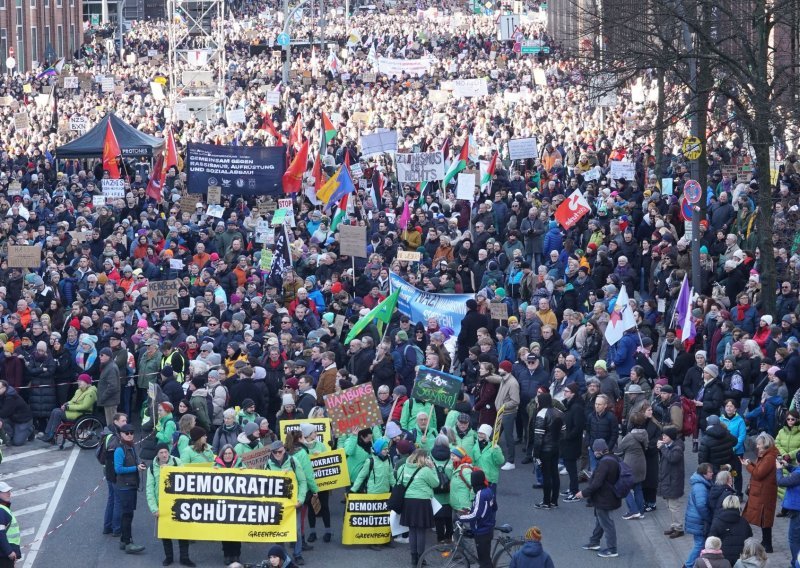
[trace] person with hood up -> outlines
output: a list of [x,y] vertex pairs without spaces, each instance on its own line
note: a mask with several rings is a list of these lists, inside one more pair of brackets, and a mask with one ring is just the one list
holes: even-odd
[[491,545],[495,524],[497,505],[494,489],[488,481],[483,471],[479,470],[473,470],[470,478],[475,497],[471,510],[467,513],[459,516],[459,522],[469,521],[472,532],[474,536],[476,550],[480,568],[493,568],[493,563],[491,557]]
[[[165,443],[158,443],[156,457],[147,470],[146,489],[146,495],[148,507],[152,515],[157,519],[159,515],[159,487],[160,469],[165,466],[181,466],[182,462],[179,458],[170,455],[169,446]],[[197,566],[189,557],[189,540],[178,540],[180,564],[184,566]],[[172,541],[171,539],[161,539],[164,548],[165,556],[162,566],[171,565],[174,559]]]
[[263,445],[260,439],[260,432],[258,424],[255,422],[247,422],[243,427],[242,431],[238,434],[234,448],[234,452],[239,456],[242,456],[248,452],[260,449],[264,446]]
[[686,505],[685,520],[685,531],[693,536],[694,543],[684,566],[693,567],[703,548],[707,526],[711,520],[711,512],[707,507],[709,493],[711,486],[711,481],[714,477],[713,467],[708,463],[700,463],[696,471],[691,477],[689,482],[691,487],[689,497]]
[[512,558],[509,568],[554,568],[554,563],[551,557],[543,548],[541,543],[542,535],[541,530],[535,526],[528,529],[525,534],[525,542],[521,548],[516,552]]
[[269,568],[297,568],[298,564],[293,562],[283,547],[279,545],[274,545],[270,547],[267,556],[267,560]]
[[625,498],[628,511],[622,518],[626,520],[639,519],[644,517],[645,502],[642,485],[646,477],[647,467],[645,453],[649,441],[649,437],[645,425],[647,420],[644,412],[638,412],[631,415],[629,422],[629,431],[618,444],[616,452],[631,469],[633,473],[634,487]]
[[700,463],[709,463],[713,466],[715,474],[720,470],[723,465],[729,465],[732,467],[733,461],[737,459],[735,449],[738,443],[737,439],[727,430],[726,426],[721,423],[720,417],[713,415],[708,417],[705,428],[702,432],[699,447],[698,459]]

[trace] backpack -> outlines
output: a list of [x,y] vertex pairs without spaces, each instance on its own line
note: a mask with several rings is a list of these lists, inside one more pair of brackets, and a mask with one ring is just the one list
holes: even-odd
[[694,403],[694,401],[684,396],[680,397],[683,416],[683,421],[681,433],[686,437],[693,436],[696,431],[698,423],[697,408]]
[[769,433],[774,436],[781,430],[782,425],[786,423],[786,416],[788,412],[788,408],[783,404],[778,405],[774,405],[775,409],[773,425],[773,432]]
[[412,475],[407,484],[397,483],[392,489],[387,503],[389,510],[393,511],[398,514],[402,514],[404,507],[405,495],[408,488],[413,481],[415,476],[424,468],[418,467],[416,471]]
[[106,464],[107,445],[109,440],[109,438],[113,434],[106,434],[102,439],[95,452],[95,456],[97,460],[101,465],[105,466]]
[[439,486],[433,489],[434,494],[438,494],[449,493],[450,489],[450,479],[447,475],[445,471],[445,467],[441,466],[435,465],[435,470],[437,474],[439,481]]
[[222,408],[229,408],[231,405],[230,391],[222,384],[217,384],[212,392],[212,420],[213,418],[213,395],[214,397],[218,388],[223,388],[225,393],[225,401]]
[[611,457],[617,462],[619,469],[619,473],[617,481],[612,485],[612,489],[615,496],[620,499],[624,499],[628,495],[635,485],[633,472],[630,466],[622,460]]
[[373,473],[374,467],[374,456],[369,459],[368,471],[366,476],[361,486],[357,489],[354,488],[353,493],[367,493],[369,477]]
[[190,407],[194,412],[197,419],[198,425],[208,431],[210,430],[213,413],[213,403],[210,394],[207,393],[205,399],[205,404],[197,397],[193,395],[190,399]]
[[171,448],[170,455],[176,457],[180,458],[180,452],[178,448],[178,443],[181,436],[187,436],[179,431],[175,431],[172,436],[172,444]]
[[425,358],[424,354],[420,347],[415,344],[413,344],[406,347],[406,350],[404,350],[404,357],[407,352],[408,347],[410,347],[414,350],[416,358],[416,365],[423,365]]

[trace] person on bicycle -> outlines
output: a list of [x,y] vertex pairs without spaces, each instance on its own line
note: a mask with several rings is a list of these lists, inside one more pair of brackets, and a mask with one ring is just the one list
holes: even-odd
[[84,414],[92,413],[97,399],[97,388],[91,384],[93,379],[86,373],[78,375],[78,388],[71,400],[60,407],[54,408],[52,411],[44,432],[39,435],[39,439],[47,443],[51,443],[54,441],[55,433],[59,425],[66,420],[75,420]]
[[459,516],[459,521],[469,521],[474,538],[480,568],[494,568],[491,556],[491,546],[495,524],[497,505],[495,494],[482,470],[476,469],[471,472],[471,484],[476,497],[469,513]]

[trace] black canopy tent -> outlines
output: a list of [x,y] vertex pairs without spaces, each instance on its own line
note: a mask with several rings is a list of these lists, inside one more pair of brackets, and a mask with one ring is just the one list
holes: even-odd
[[165,143],[164,139],[151,136],[141,132],[123,121],[111,112],[103,118],[98,124],[81,137],[56,149],[56,159],[102,158],[103,149],[107,126],[109,120],[124,159],[144,157],[152,159],[153,155],[162,149]]

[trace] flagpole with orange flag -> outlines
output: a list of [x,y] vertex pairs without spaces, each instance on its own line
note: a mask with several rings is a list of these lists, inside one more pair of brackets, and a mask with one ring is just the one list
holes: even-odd
[[302,180],[306,170],[307,166],[309,143],[306,139],[296,155],[287,169],[283,176],[283,190],[285,194],[299,192],[302,187]]
[[121,155],[121,151],[118,142],[111,126],[110,118],[107,125],[103,147],[102,159],[103,165],[103,170],[108,172],[111,179],[120,179],[121,175],[117,158]]

